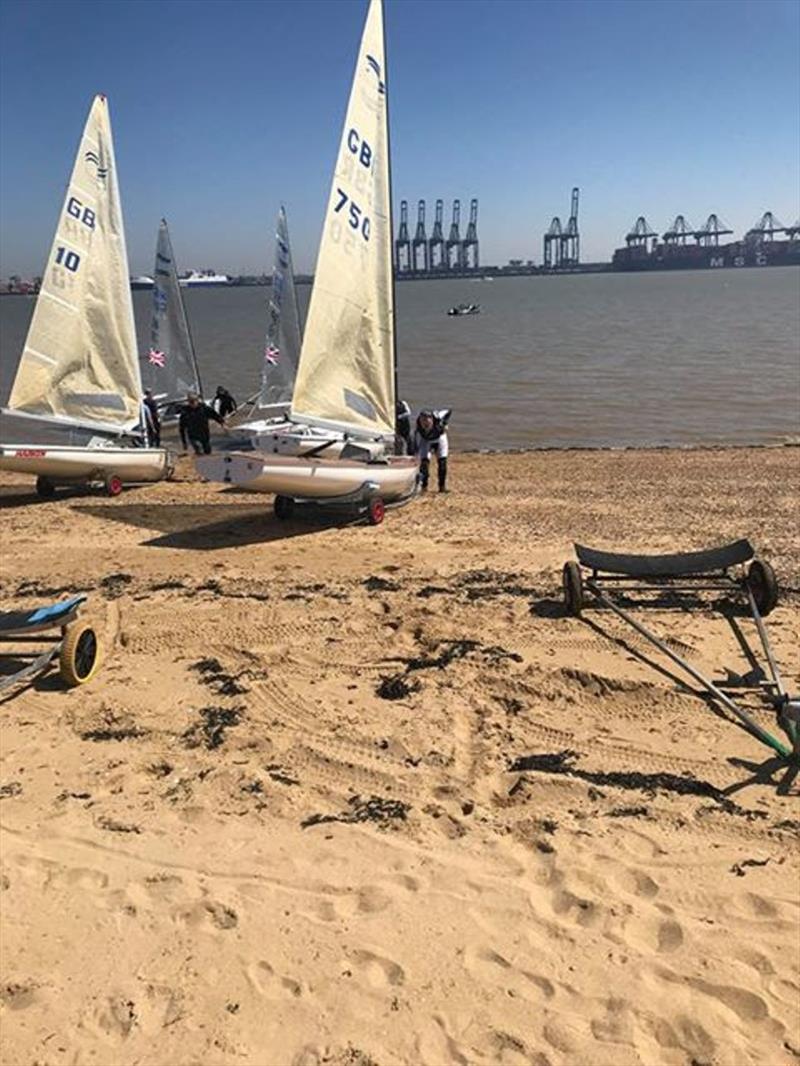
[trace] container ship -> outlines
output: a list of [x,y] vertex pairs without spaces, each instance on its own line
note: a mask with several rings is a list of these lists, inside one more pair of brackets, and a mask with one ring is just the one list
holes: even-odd
[[768,211],[762,218],[741,240],[721,243],[719,238],[733,233],[712,213],[702,230],[692,230],[682,216],[678,216],[670,229],[662,235],[662,240],[648,225],[644,217],[640,216],[626,237],[626,247],[615,250],[611,268],[618,271],[725,268],[800,265],[800,222],[790,227],[783,227]]

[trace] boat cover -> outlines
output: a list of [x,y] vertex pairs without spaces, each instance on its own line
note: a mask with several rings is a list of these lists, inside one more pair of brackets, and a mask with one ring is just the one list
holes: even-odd
[[21,632],[32,627],[39,629],[49,626],[56,627],[62,624],[88,597],[78,596],[66,601],[41,607],[27,611],[0,612],[0,634],[8,634],[14,632]]
[[579,562],[587,568],[634,577],[672,577],[689,576],[723,570],[754,558],[754,549],[748,540],[742,539],[730,544],[695,552],[657,555],[633,555],[596,550],[576,543],[575,548]]

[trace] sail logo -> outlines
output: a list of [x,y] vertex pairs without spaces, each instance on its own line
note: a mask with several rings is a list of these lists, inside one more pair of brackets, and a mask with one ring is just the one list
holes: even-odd
[[374,57],[368,54],[366,57],[368,67],[375,73],[378,81],[378,90],[379,94],[385,94],[385,83],[382,79],[381,74],[381,69],[380,65]]
[[84,154],[84,158],[87,163],[94,165],[98,179],[105,181],[108,174],[108,168],[102,165],[102,159],[96,152],[89,150]]
[[153,291],[154,295],[154,307],[157,312],[166,312],[168,300],[166,292],[155,286]]

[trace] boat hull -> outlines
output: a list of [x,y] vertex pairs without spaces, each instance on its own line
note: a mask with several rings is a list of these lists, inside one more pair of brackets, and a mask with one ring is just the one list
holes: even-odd
[[414,491],[419,464],[415,458],[391,457],[381,462],[368,462],[346,459],[328,459],[275,455],[251,452],[220,454],[196,457],[196,466],[200,475],[208,480],[236,485],[249,491],[287,496],[297,499],[332,499],[351,495],[366,487],[369,494],[391,501],[405,497]]
[[167,449],[137,448],[96,448],[85,446],[56,446],[32,444],[0,445],[0,469],[48,479],[54,483],[101,481],[116,474],[124,483],[154,482],[168,477],[175,463]]

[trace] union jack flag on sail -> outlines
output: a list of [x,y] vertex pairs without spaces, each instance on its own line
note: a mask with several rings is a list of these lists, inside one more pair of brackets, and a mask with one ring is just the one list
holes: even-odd
[[152,365],[161,368],[165,366],[166,357],[165,353],[155,348],[151,348],[148,353],[148,362]]
[[277,365],[280,352],[279,348],[272,344],[268,344],[265,350],[265,361],[271,365]]

